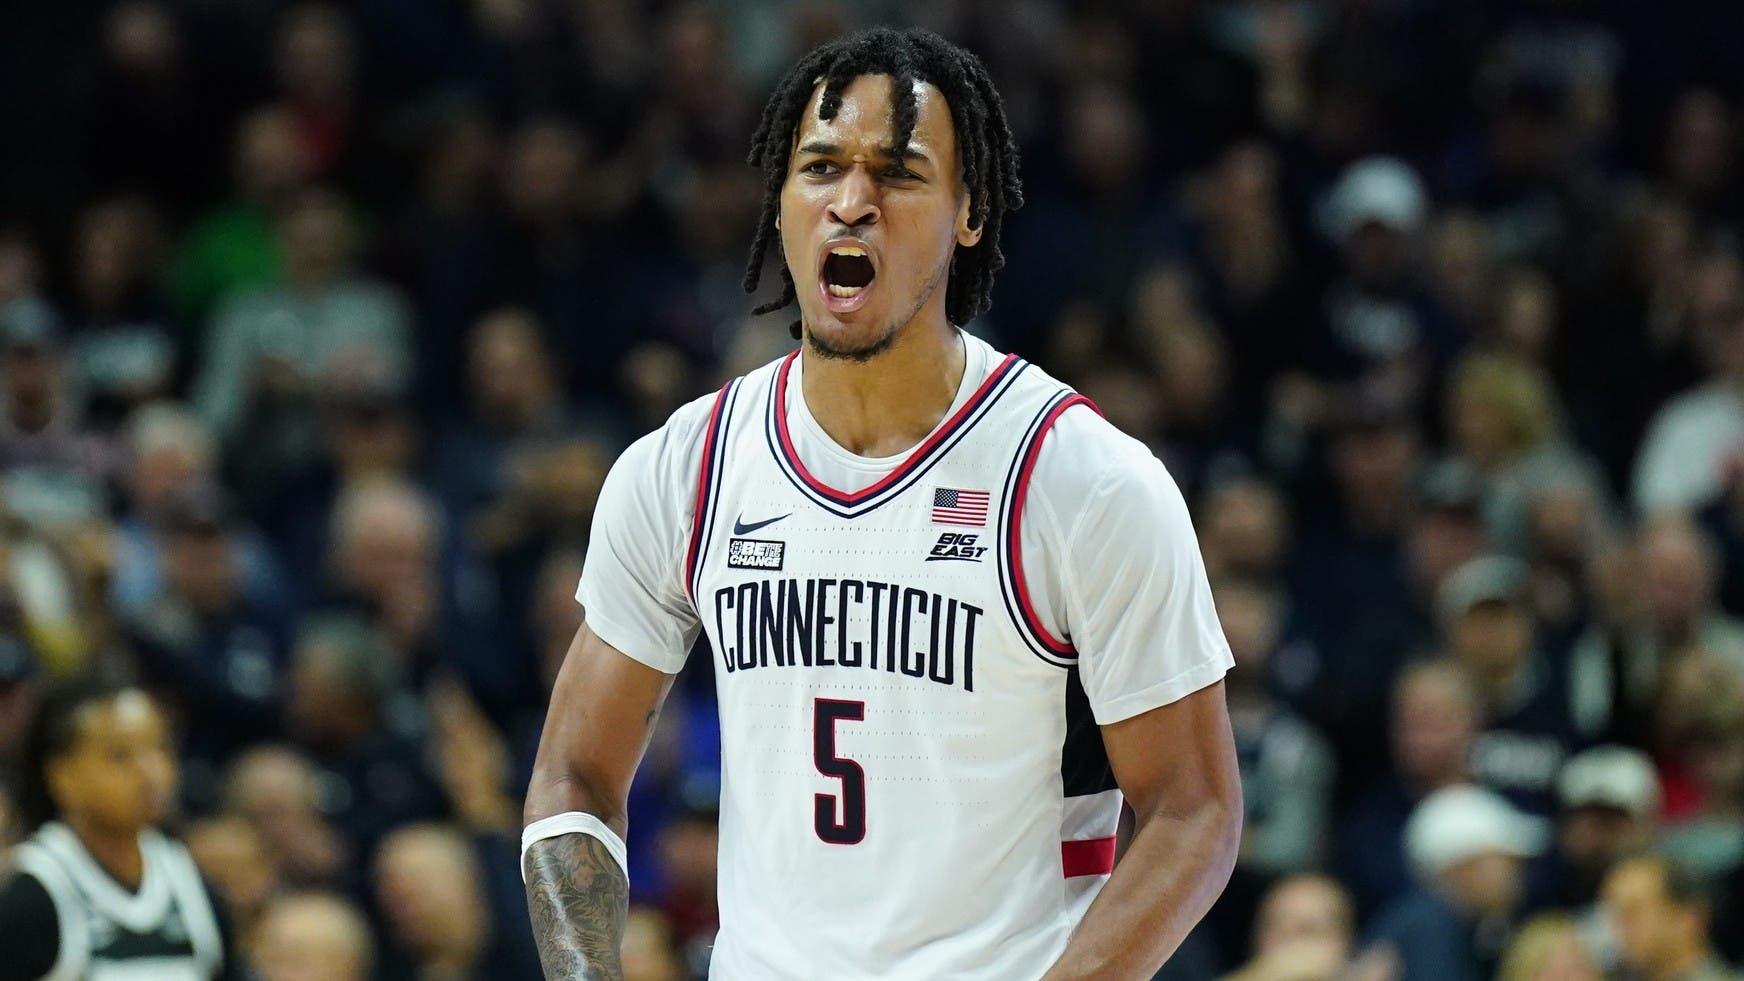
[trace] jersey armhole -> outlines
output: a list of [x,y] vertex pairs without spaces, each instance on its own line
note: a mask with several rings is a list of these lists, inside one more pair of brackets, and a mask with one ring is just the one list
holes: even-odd
[[711,530],[715,502],[719,495],[720,460],[730,414],[729,400],[738,383],[736,379],[722,386],[714,400],[704,438],[693,501],[693,512],[685,562],[685,588],[693,608],[697,608],[696,591],[701,565],[701,549]]
[[35,880],[43,889],[52,904],[59,933],[53,965],[43,977],[47,981],[82,977],[88,965],[89,951],[82,918],[78,916],[79,898],[76,887],[57,862],[31,842],[17,846],[12,859],[17,870]]
[[1022,549],[1022,518],[1030,484],[1043,441],[1063,413],[1074,406],[1083,405],[1100,414],[1100,409],[1087,397],[1068,389],[1049,401],[1031,424],[1029,432],[1019,446],[1006,496],[1007,512],[999,545],[1008,583],[1006,599],[1021,632],[1034,651],[1045,660],[1060,666],[1069,666],[1076,662],[1078,652],[1069,639],[1054,636],[1036,612],[1024,575]]

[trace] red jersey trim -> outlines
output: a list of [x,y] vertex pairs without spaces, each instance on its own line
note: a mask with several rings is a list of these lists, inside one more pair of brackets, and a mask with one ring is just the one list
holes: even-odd
[[898,484],[929,457],[957,431],[1020,360],[1015,354],[1010,354],[986,377],[967,401],[941,426],[907,456],[900,465],[874,483],[859,491],[850,493],[830,486],[812,475],[800,459],[794,448],[787,421],[786,400],[790,368],[800,352],[794,351],[783,360],[776,374],[773,409],[779,452],[797,476],[815,493],[841,506],[855,506]]
[[1070,878],[1082,876],[1110,874],[1114,870],[1116,853],[1116,836],[1090,839],[1062,841],[1061,845],[1063,877]]
[[1010,503],[1010,518],[1007,534],[1006,548],[1010,575],[1024,624],[1047,650],[1060,657],[1074,657],[1077,652],[1071,643],[1054,637],[1042,623],[1033,606],[1023,573],[1021,537],[1021,521],[1031,476],[1043,442],[1051,427],[1065,411],[1075,405],[1084,405],[1100,414],[1099,408],[1087,397],[1073,392],[1047,412],[1024,453]]

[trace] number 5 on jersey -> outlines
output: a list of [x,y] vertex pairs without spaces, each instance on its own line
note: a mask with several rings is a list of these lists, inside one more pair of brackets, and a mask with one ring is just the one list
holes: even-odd
[[814,764],[819,773],[841,781],[840,807],[836,796],[819,792],[814,798],[814,827],[819,838],[827,843],[847,845],[856,844],[864,838],[866,828],[864,771],[857,762],[838,756],[836,748],[836,726],[839,721],[863,721],[864,702],[821,698],[815,701],[813,741]]

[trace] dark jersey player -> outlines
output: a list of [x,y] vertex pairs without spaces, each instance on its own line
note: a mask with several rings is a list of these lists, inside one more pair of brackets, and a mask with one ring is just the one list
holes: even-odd
[[22,806],[35,829],[29,840],[14,849],[0,886],[0,979],[26,981],[201,981],[245,977],[228,944],[226,928],[187,849],[158,830],[176,788],[176,769],[168,724],[148,695],[134,687],[79,679],[47,694],[25,739]]

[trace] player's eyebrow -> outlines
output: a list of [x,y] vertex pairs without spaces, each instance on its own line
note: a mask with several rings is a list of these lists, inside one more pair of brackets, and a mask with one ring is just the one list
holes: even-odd
[[905,148],[887,147],[881,148],[881,152],[892,159],[907,160],[915,160],[923,163],[932,164],[931,160],[916,144],[910,144]]
[[[889,146],[879,148],[879,154],[891,159],[916,160],[930,165],[932,161],[916,144],[911,144],[899,152],[897,148]],[[844,149],[838,144],[819,141],[812,141],[799,146],[795,152],[799,154],[810,154],[829,157],[842,155]]]

